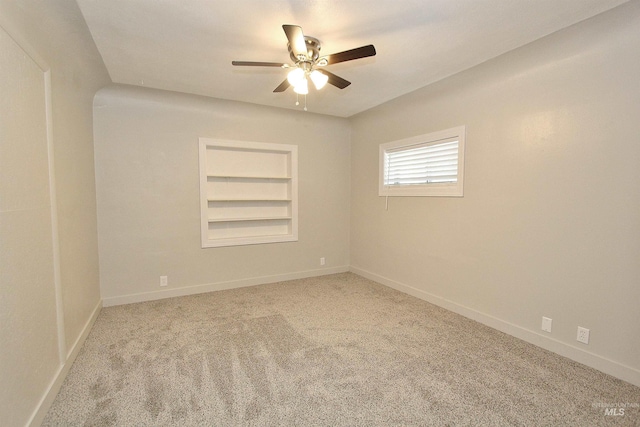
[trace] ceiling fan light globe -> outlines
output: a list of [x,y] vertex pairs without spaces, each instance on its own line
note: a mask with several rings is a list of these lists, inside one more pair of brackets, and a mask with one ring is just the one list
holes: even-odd
[[298,84],[294,86],[294,90],[297,94],[302,95],[307,95],[309,91],[308,90],[308,83],[306,79],[307,78],[303,78]]
[[326,84],[328,80],[328,76],[325,74],[316,70],[314,70],[310,75],[310,77],[316,89],[319,90],[323,88]]
[[305,71],[300,68],[295,68],[295,69],[289,72],[287,78],[287,79],[291,85],[295,87],[299,85],[302,81],[306,81],[305,78]]

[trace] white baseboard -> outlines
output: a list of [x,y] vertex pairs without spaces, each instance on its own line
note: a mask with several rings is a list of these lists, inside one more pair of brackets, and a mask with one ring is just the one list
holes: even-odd
[[59,391],[69,371],[99,314],[102,307],[102,301],[98,302],[86,323],[81,333],[68,352],[66,360],[60,366],[44,395],[33,413],[27,425],[31,427],[40,426]]
[[104,307],[114,306],[169,298],[230,289],[252,286],[283,281],[347,272],[349,271],[349,266],[340,266],[338,267],[328,268],[267,276],[263,276],[237,280],[169,289],[119,296],[103,298],[102,302]]
[[640,370],[625,365],[554,339],[486,314],[477,311],[446,299],[379,275],[352,265],[349,271],[402,292],[416,297],[476,321],[490,327],[585,365],[640,387]]

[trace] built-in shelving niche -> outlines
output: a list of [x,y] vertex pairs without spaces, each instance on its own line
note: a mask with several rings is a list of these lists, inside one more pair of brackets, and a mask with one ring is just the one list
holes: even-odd
[[200,184],[201,206],[201,232],[203,248],[293,241],[298,241],[297,204],[297,146],[293,145],[221,140],[200,138]]

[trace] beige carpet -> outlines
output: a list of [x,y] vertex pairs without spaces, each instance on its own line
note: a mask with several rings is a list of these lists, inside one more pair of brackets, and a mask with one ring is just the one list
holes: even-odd
[[[472,426],[533,425],[553,426],[640,425],[640,388],[556,355],[415,298],[350,273],[340,274],[103,309],[45,420],[44,426],[321,426]],[[603,405],[629,403],[622,416],[606,415]]]

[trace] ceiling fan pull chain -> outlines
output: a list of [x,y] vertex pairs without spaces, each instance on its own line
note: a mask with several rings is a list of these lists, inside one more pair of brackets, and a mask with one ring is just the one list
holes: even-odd
[[304,111],[307,111],[307,96],[305,93],[304,98],[305,103],[304,107]]
[[299,95],[300,94],[296,93],[296,101],[295,105],[298,106],[299,106],[300,102],[299,104]]

